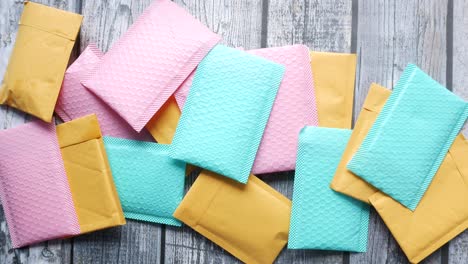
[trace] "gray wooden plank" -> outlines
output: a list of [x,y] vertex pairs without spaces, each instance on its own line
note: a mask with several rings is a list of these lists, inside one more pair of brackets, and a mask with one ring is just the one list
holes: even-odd
[[[288,45],[295,44],[306,44],[311,50],[342,52],[351,52],[352,12],[352,0],[342,0],[338,1],[326,0],[303,1],[297,0],[293,1],[269,0],[268,5],[268,20],[266,34],[266,41],[267,47]],[[342,252],[307,250],[289,250],[285,249],[277,259],[277,263],[342,263],[348,254]],[[265,175],[260,176],[263,180],[282,193],[290,199],[292,198],[294,172],[285,172]]]
[[[36,245],[15,250],[11,249],[11,243],[3,211],[2,209],[0,212],[0,263],[69,263],[71,258],[71,244],[70,240],[57,240],[40,243]],[[12,50],[15,42],[19,19],[21,15],[23,7],[23,2],[16,0],[5,0],[0,2],[0,79],[2,79]],[[2,130],[20,125],[33,118],[32,117],[18,110],[4,106],[0,106],[0,125]],[[37,0],[36,2],[62,9],[74,12],[79,12],[79,0],[66,0],[62,1],[46,0]]]
[[[161,243],[162,225],[127,220],[127,225],[109,229],[74,238],[73,249],[73,263],[129,263],[133,262],[138,263],[159,263],[161,255]],[[152,1],[150,0],[115,0],[103,1],[83,0],[81,8],[84,18],[80,35],[80,49],[83,50],[91,43],[95,43],[102,51],[107,51],[112,45],[129,27]]]
[[[236,47],[243,47],[247,49],[259,48],[261,44],[262,4],[262,0],[249,0],[231,1],[227,0],[219,1],[200,1],[176,0],[175,2],[187,9],[193,15],[212,30],[223,37],[222,43],[229,46]],[[181,228],[171,227],[167,226],[165,236],[165,263],[240,263],[237,259],[212,242],[185,226]],[[188,189],[194,179],[193,175],[187,182]]]
[[[468,88],[466,84],[468,81],[468,0],[454,0],[453,22],[454,20],[453,29],[453,76],[452,74],[453,82],[453,92],[468,101]],[[465,231],[450,242],[448,258],[450,264],[466,263],[468,260],[468,231]],[[466,122],[463,132],[465,136],[468,136],[468,126]]]
[[[355,116],[357,116],[362,106],[369,87],[372,82],[377,82],[389,88],[394,86],[406,65],[411,62],[415,63],[441,83],[445,84],[446,70],[446,29],[447,1],[440,1],[434,0],[421,2],[416,0],[408,1],[399,0],[393,1],[359,1],[358,12],[357,47],[359,59],[355,105]],[[350,263],[408,263],[400,248],[376,212],[372,210],[371,214],[369,244],[367,254],[350,254]],[[425,260],[424,263],[441,263],[441,249]]]

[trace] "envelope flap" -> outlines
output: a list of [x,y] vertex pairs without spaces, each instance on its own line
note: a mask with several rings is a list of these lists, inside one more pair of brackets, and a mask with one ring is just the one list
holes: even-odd
[[93,139],[98,139],[102,137],[101,130],[100,131],[98,120],[95,114],[91,114],[80,118],[75,119],[69,122],[64,123],[57,126],[57,134],[59,141],[60,148],[64,148],[68,146],[77,144]]
[[391,90],[388,89],[375,83],[372,83],[367,97],[364,103],[363,108],[373,112],[380,112],[391,93]]
[[25,2],[24,6],[24,10],[19,23],[21,25],[33,27],[41,30],[67,38],[74,41],[79,31],[82,19],[82,15],[54,8],[31,2]]
[[461,132],[456,138],[449,151],[457,167],[457,168],[462,176],[467,187],[468,189],[468,142]]

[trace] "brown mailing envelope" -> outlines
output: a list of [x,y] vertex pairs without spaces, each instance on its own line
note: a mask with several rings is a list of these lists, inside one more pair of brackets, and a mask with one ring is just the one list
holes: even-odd
[[15,45],[0,89],[0,104],[5,104],[35,116],[47,122],[51,122],[53,113],[71,51],[81,24],[82,16],[80,15],[49,7],[31,2],[25,2],[23,12],[19,23],[19,27]]
[[319,126],[335,128],[345,128],[350,129],[352,121],[354,93],[354,88],[356,68],[356,54],[348,54],[321,52],[311,52],[311,62],[317,103],[319,122]]
[[125,224],[125,221],[119,198],[115,187],[105,150],[100,129],[96,115],[93,114],[80,118],[71,121],[57,126],[57,131],[58,139],[73,199],[79,222],[81,233],[85,233],[114,226]]
[[223,248],[245,263],[272,263],[278,255],[287,242],[288,237],[291,201],[256,177],[252,174],[247,184],[242,184],[209,171],[203,170],[196,180],[175,212],[174,216],[198,232]]

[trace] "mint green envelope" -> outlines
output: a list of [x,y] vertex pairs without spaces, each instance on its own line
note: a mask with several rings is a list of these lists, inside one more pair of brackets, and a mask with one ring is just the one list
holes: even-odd
[[414,65],[410,64],[406,68],[396,86],[357,152],[347,166],[348,169],[397,201],[409,209],[414,211],[427,189],[445,156],[468,116],[468,104],[438,83]]
[[126,218],[177,226],[181,226],[181,222],[175,219],[172,215],[175,210],[183,198],[185,177],[185,163],[170,158],[168,154],[169,150],[169,145],[110,137],[103,137],[112,173],[114,180],[124,213]]
[[284,66],[233,48],[217,45],[203,60],[198,67],[186,102],[172,142],[171,156],[175,158],[231,178],[242,183],[246,183],[250,174],[256,154],[278,90],[285,70]]
[[369,205],[334,191],[329,187],[351,134],[351,130],[330,128],[312,127],[305,127],[300,131],[294,185],[288,249],[309,249],[332,250],[362,252],[366,251],[367,246],[369,215]]

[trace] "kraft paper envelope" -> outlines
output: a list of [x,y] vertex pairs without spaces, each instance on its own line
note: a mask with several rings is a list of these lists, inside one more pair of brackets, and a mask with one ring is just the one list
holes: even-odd
[[35,116],[47,122],[51,122],[54,109],[71,52],[82,21],[82,16],[31,2],[25,2],[23,12],[19,23],[19,27],[15,44],[0,90],[0,104],[5,104]]
[[148,123],[146,126],[146,128],[153,137],[158,143],[165,144],[171,144],[173,138],[175,133],[176,129],[181,113],[177,103],[173,95],[168,100]]
[[243,183],[247,182],[273,104],[284,73],[284,66],[278,64],[248,53],[221,45],[217,45],[205,58],[198,67],[171,146],[171,157],[210,170]]
[[66,122],[76,118],[95,113],[99,121],[99,125],[103,135],[146,141],[153,141],[148,132],[144,130],[138,133],[123,119],[113,110],[80,83],[88,77],[95,69],[100,61],[103,54],[94,44],[90,44],[80,55],[66,71],[62,86],[55,110],[62,120]]
[[184,192],[185,174],[185,163],[170,158],[168,154],[170,145],[159,144],[155,143],[108,137],[104,137],[105,144],[117,189],[126,218],[170,225],[180,226],[182,224],[178,220],[174,219],[172,215],[182,199]]
[[98,121],[96,115],[89,115],[57,126],[57,134],[63,160],[74,203],[80,226],[80,233],[85,233],[114,226],[126,224],[123,213],[110,169]]
[[406,68],[394,89],[358,150],[346,167],[360,177],[412,210],[416,208],[441,164],[454,140],[464,123],[468,115],[468,103],[464,101],[441,85],[414,65],[410,64]]
[[91,90],[112,108],[132,126],[139,133],[149,121],[190,74],[205,56],[216,44],[221,39],[181,7],[169,0],[155,0],[129,29],[103,57],[92,77],[84,82],[85,86]]
[[174,214],[175,217],[223,248],[245,263],[272,263],[278,255],[287,242],[288,237],[289,221],[291,206],[291,202],[285,197],[256,177],[252,174],[247,184],[242,184],[215,173],[203,170],[189,190]]
[[13,248],[21,247],[48,240],[80,234],[80,228],[64,166],[61,155],[54,124],[40,121],[35,121],[11,129],[0,131],[0,148],[2,155],[0,155],[0,196],[9,230]]
[[259,174],[276,172],[294,170],[296,158],[298,136],[301,129],[305,126],[318,126],[318,118],[315,94],[310,61],[309,49],[303,45],[288,46],[251,50],[246,52],[254,55],[259,56],[285,66],[285,72],[270,114],[252,169],[252,174]]
[[357,120],[348,143],[342,157],[330,186],[334,190],[340,192],[366,203],[369,203],[369,197],[378,190],[354,174],[346,168],[347,163],[350,161],[364,139],[390,94],[392,94],[390,90],[376,84],[372,84],[370,88],[362,109]]
[[288,248],[299,249],[340,250],[359,252],[365,252],[367,248],[369,213],[369,206],[366,204],[331,190],[329,185],[352,131],[347,129],[305,127],[300,132],[293,197]]
[[310,52],[312,71],[314,78],[314,84],[318,111],[319,125],[323,127],[342,128],[351,128],[353,110],[354,90],[356,67],[356,54],[347,54],[323,52]]
[[415,211],[413,212],[383,193],[377,193],[370,197],[370,201],[384,221],[411,263],[418,263],[459,234],[468,228],[468,208],[467,204],[468,198],[468,143],[461,133],[455,140],[433,180]]

